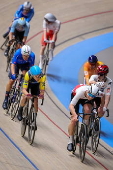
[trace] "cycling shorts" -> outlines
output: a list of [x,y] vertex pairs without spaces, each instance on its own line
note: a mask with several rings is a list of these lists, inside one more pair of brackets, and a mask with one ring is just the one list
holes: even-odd
[[30,83],[30,81],[28,87],[27,91],[29,92],[30,89],[30,93],[35,96],[39,96],[40,92],[39,85],[41,83]]
[[19,41],[19,42],[23,42],[22,41],[24,37],[24,32],[26,31],[19,32],[19,31],[15,29],[14,36],[15,34],[15,39]]
[[[52,31],[50,31],[46,33],[47,40],[52,40],[54,32]],[[44,34],[42,34],[41,43],[42,46],[46,46],[47,44],[48,43],[44,42]]]

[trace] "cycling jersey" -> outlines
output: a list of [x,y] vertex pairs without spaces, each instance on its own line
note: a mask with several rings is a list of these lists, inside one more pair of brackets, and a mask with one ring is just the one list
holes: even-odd
[[14,34],[15,30],[15,29],[20,32],[23,32],[24,30],[24,36],[28,36],[28,34],[30,29],[30,25],[26,20],[26,25],[24,26],[19,25],[18,23],[18,19],[14,21],[11,27],[10,33],[11,32],[13,32]]
[[29,67],[33,66],[35,61],[35,55],[32,51],[30,54],[28,60],[24,60],[21,53],[21,49],[18,49],[15,53],[12,59],[11,64],[16,64],[14,65],[18,64],[22,64],[29,63]]
[[[109,95],[111,95],[112,81],[109,77],[105,77],[107,78],[105,79],[103,87],[101,87],[100,91],[104,92],[104,94]],[[99,77],[99,75],[92,75],[89,80],[89,84],[91,81],[100,82]]]
[[31,22],[30,21],[34,15],[34,8],[32,7],[30,11],[26,14],[24,14],[24,6],[22,5],[20,5],[14,16],[15,18],[19,18],[23,17],[27,19],[26,20],[27,22]]
[[85,96],[85,91],[89,91],[89,87],[91,86],[83,85],[79,85],[77,86],[71,91],[74,92],[74,96],[75,95],[72,100],[71,103],[72,104],[75,106],[80,99],[87,99]]
[[[100,61],[97,61],[96,65],[92,65],[88,62],[87,61],[84,65],[84,73],[85,79],[88,79],[88,81],[91,76],[92,75],[97,74],[97,68],[99,65],[103,65],[104,63]],[[86,83],[87,85],[87,82]]]
[[39,89],[41,90],[45,90],[45,85],[46,77],[47,76],[43,75],[38,82],[36,81],[30,73],[29,70],[25,75],[24,79],[23,88],[27,89],[30,82],[30,84],[39,84]]
[[53,32],[51,33],[58,32],[59,31],[61,23],[59,20],[54,21],[56,22],[50,23],[48,24],[44,19],[43,22],[43,30],[47,30],[47,32]]

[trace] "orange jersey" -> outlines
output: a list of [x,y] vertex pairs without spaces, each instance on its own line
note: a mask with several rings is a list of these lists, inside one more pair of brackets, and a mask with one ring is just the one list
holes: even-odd
[[85,78],[90,78],[92,74],[93,75],[97,74],[97,68],[99,65],[103,65],[104,63],[100,61],[99,60],[96,64],[96,66],[94,65],[92,65],[88,62],[87,61],[84,65],[84,74]]

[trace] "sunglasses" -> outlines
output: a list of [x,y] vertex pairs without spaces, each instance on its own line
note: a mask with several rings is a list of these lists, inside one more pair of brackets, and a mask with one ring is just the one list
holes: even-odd
[[102,73],[97,74],[100,76],[104,76],[106,74]]
[[93,98],[97,97],[96,96],[90,93],[88,93],[88,97],[89,96]]

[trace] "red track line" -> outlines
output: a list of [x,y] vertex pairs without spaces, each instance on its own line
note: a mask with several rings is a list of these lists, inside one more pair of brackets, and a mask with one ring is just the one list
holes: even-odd
[[[75,20],[84,19],[82,18],[92,17],[93,16],[102,14],[107,13],[113,12],[113,10],[109,10],[111,11],[107,11],[98,13],[92,14],[85,16],[80,17],[70,20],[63,22],[61,23],[63,24],[75,21]],[[69,136],[64,130],[63,132],[63,128],[62,130],[52,119],[50,119],[48,115],[39,108],[39,109],[52,123],[60,130],[67,136],[69,137]],[[107,168],[99,161],[88,152],[86,150],[86,153],[90,156],[97,162],[99,163],[97,164],[99,164],[106,170],[108,170],[108,168]],[[41,31],[37,33],[27,40],[27,42],[28,42],[34,38],[38,35],[44,31]]]
[[[61,23],[63,24],[75,21],[76,20],[83,19],[84,18],[91,17],[97,15],[99,15],[107,13],[113,12],[113,10],[109,10],[111,11],[106,11],[98,13],[88,15],[80,17],[70,20],[63,22]],[[41,31],[37,33],[29,38],[26,42],[28,42],[34,38],[38,35],[44,31]]]

